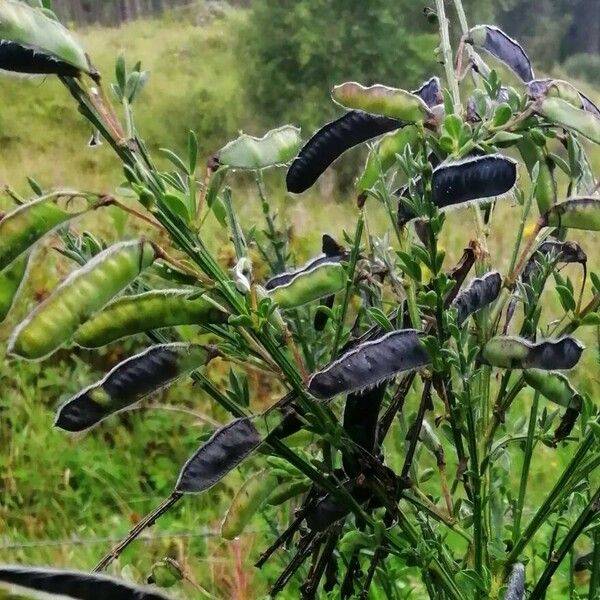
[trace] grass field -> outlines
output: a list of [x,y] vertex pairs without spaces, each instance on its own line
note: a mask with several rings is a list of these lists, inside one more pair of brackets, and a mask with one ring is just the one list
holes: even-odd
[[[143,346],[143,339],[114,346],[101,353],[63,352],[44,363],[21,363],[0,355],[0,561],[46,564],[87,569],[142,516],[169,493],[182,463],[217,424],[229,417],[189,383],[180,384],[139,409],[114,418],[90,434],[71,437],[52,428],[54,410],[62,400],[98,378],[120,359]],[[241,128],[253,132],[255,120],[239,91],[239,60],[231,40],[244,15],[234,11],[202,27],[171,20],[142,21],[115,30],[91,29],[79,35],[103,73],[110,73],[115,55],[122,49],[131,63],[140,58],[153,75],[140,102],[138,124],[153,151],[164,145],[182,150],[190,127],[199,134],[201,155],[207,156]],[[284,554],[263,571],[252,569],[253,560],[293,515],[293,505],[279,511],[269,509],[240,540],[229,544],[215,535],[233,492],[261,460],[256,459],[205,495],[185,499],[116,562],[112,572],[143,582],[153,562],[169,554],[187,566],[196,584],[186,583],[174,592],[181,596],[247,599],[264,596],[268,583],[284,565]],[[0,181],[26,195],[26,176],[33,176],[45,187],[66,187],[113,192],[123,178],[107,146],[92,151],[85,147],[90,134],[63,88],[53,81],[2,79],[3,108],[0,114]],[[292,247],[299,263],[316,252],[323,227],[338,238],[352,227],[357,213],[350,197],[335,197],[335,188],[327,180],[314,195],[296,200],[283,196],[281,172],[271,177],[281,221],[289,224]],[[35,301],[43,298],[71,266],[58,258],[51,241],[38,251],[36,268],[16,312],[0,330],[2,339]],[[489,244],[495,268],[506,270],[520,209],[508,199],[498,207]],[[450,214],[443,239],[449,267],[456,262],[474,232],[474,222],[468,212]],[[533,463],[530,488],[533,506],[537,492],[550,486],[552,470],[568,460],[569,448],[543,449]],[[581,338],[591,348],[574,381],[593,397],[598,390],[596,332],[589,328]],[[131,223],[121,223],[107,210],[78,224],[111,239],[138,228]],[[244,222],[254,223],[260,213],[252,182],[242,179],[235,197]],[[278,389],[258,375],[250,375],[254,407],[266,406],[277,397]],[[215,222],[209,220],[205,234],[208,243],[226,261],[231,255],[229,242]],[[598,240],[587,234],[577,238],[590,256],[590,270],[600,270]],[[369,233],[381,236],[385,227],[384,212],[374,205],[369,212]],[[415,584],[413,571],[393,571],[405,593]],[[227,368],[218,362],[209,373],[218,385],[226,386]],[[514,407],[510,423],[525,412],[529,397],[525,394]],[[577,282],[581,272],[570,266],[566,271]],[[563,590],[567,575],[563,568],[557,590]],[[289,598],[298,597],[296,588],[290,589]]]

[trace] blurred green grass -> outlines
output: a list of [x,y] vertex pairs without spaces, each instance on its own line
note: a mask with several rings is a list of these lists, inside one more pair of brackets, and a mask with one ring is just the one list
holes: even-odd
[[[0,445],[0,562],[42,563],[87,569],[143,515],[168,495],[182,463],[214,426],[206,423],[225,422],[228,416],[188,382],[163,393],[151,403],[194,411],[201,416],[192,419],[188,413],[159,410],[136,410],[114,418],[90,434],[72,437],[52,429],[54,410],[61,400],[92,382],[119,359],[143,346],[140,339],[99,354],[62,352],[47,363],[21,363],[0,355]],[[164,145],[183,151],[189,128],[198,132],[201,156],[208,157],[241,127],[256,134],[253,116],[240,91],[240,70],[245,68],[232,43],[244,14],[231,10],[203,27],[171,20],[140,21],[118,29],[91,29],[79,32],[84,45],[109,80],[116,54],[122,50],[131,63],[140,58],[153,75],[137,109],[137,126],[155,153]],[[113,192],[123,178],[118,165],[106,145],[92,151],[85,147],[90,133],[64,89],[54,80],[2,80],[3,109],[0,113],[0,181],[26,194],[25,176],[33,176],[45,187],[67,187]],[[115,565],[114,572],[142,581],[155,561],[169,553],[187,563],[196,580],[216,598],[255,598],[265,593],[268,583],[283,566],[284,553],[262,572],[252,569],[254,559],[292,515],[293,505],[282,511],[271,510],[251,524],[254,531],[232,545],[213,535],[246,471],[233,473],[209,493],[186,499],[151,529],[147,538],[134,544]],[[319,251],[319,238],[324,229],[341,240],[343,230],[351,231],[356,217],[352,193],[339,194],[328,177],[307,197],[291,198],[283,194],[282,172],[268,175],[280,221],[290,225],[290,240],[298,263]],[[3,339],[34,301],[47,293],[72,266],[58,259],[49,242],[39,251],[31,282],[9,322],[0,328]],[[498,204],[488,241],[494,267],[506,272],[521,210],[509,198]],[[448,267],[456,262],[476,229],[470,211],[450,212],[441,243],[446,250]],[[570,450],[541,448],[531,469],[530,510],[551,482],[547,474],[567,463]],[[582,338],[590,349],[573,379],[593,397],[598,391],[596,331],[588,328]],[[235,196],[242,223],[255,223],[261,212],[251,181],[241,177]],[[109,210],[89,216],[78,225],[113,240],[121,234]],[[231,256],[227,238],[211,219],[204,234],[210,246],[225,260]],[[269,403],[277,391],[256,377],[251,380],[255,407]],[[589,254],[591,270],[600,270],[598,239],[589,233],[576,237]],[[380,236],[387,227],[382,209],[370,204],[368,218],[369,234]],[[528,411],[529,394],[522,394],[510,415],[509,426]],[[217,383],[225,385],[226,368],[218,363],[210,372]],[[550,320],[558,305],[557,296],[549,285],[550,309],[545,320]],[[199,597],[189,584],[178,591],[183,597]],[[414,585],[415,573],[407,572],[404,590]],[[570,266],[566,271],[578,283],[581,272]],[[127,222],[122,233],[130,236],[138,228]],[[397,449],[400,432],[396,430],[389,450]],[[298,597],[297,588],[292,588],[287,597]],[[434,481],[426,491],[437,492]]]

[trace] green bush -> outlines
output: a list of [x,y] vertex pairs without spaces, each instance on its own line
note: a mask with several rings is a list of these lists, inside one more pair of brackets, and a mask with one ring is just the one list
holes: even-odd
[[600,84],[600,56],[591,54],[581,53],[570,56],[564,63],[563,67],[570,77],[584,80],[593,84]]
[[[384,0],[373,0],[369,2],[349,2],[345,0],[255,0],[240,42],[239,55],[245,57],[244,77],[247,95],[257,115],[269,126],[285,121],[297,122],[305,129],[312,130],[338,112],[329,99],[329,91],[332,86],[345,80],[356,80],[366,84],[384,81],[416,86],[433,70],[435,62],[434,50],[437,44],[435,34],[414,32],[415,9],[408,10],[404,2],[389,3]],[[423,26],[427,26],[426,19],[419,19]]]

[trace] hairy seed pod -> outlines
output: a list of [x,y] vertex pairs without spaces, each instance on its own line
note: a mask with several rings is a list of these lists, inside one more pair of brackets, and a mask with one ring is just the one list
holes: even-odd
[[264,470],[245,480],[245,481],[235,496],[229,508],[221,525],[221,536],[227,540],[232,540],[242,534],[245,528],[252,518],[266,503],[268,498],[277,484],[277,478]]
[[217,155],[218,163],[236,169],[244,169],[257,170],[275,166],[284,166],[293,160],[301,146],[300,130],[292,126],[284,126],[267,132],[262,138],[255,137],[244,134],[230,142],[219,151]]
[[378,339],[360,344],[320,371],[313,374],[308,382],[308,389],[312,395],[319,399],[329,399],[340,393],[350,393],[369,388],[389,379],[402,372],[415,370],[429,364],[430,359],[421,341],[422,334],[413,328],[391,332]]
[[556,125],[579,133],[597,144],[600,144],[600,118],[593,113],[575,107],[570,103],[558,97],[548,97],[540,103],[540,113],[547,119]]
[[362,174],[357,183],[357,190],[361,196],[377,183],[380,174],[384,174],[392,168],[396,161],[396,155],[402,155],[405,148],[415,144],[419,136],[419,132],[416,126],[408,126],[398,131],[384,136],[375,149],[369,154]]
[[315,133],[311,139],[305,144],[288,170],[286,181],[288,191],[294,193],[302,193],[311,187],[329,166],[345,152],[355,146],[384,134],[402,127],[403,123],[397,120],[370,114],[360,111],[350,111],[337,120],[327,124]]
[[82,72],[94,75],[95,71],[91,67],[84,51],[68,31],[55,18],[51,18],[42,10],[14,0],[3,0],[0,4],[0,69],[5,71],[28,74],[54,74],[63,76],[76,77]]
[[340,262],[348,257],[348,253],[346,249],[340,245],[328,234],[322,235],[322,254],[310,260],[300,268],[280,273],[272,277],[264,284],[264,288],[269,291],[281,286],[287,285],[298,275],[307,272],[320,265],[326,263]]
[[273,506],[279,506],[290,500],[308,492],[311,486],[310,480],[303,480],[301,481],[295,480],[284,482],[273,489],[267,500],[268,505]]
[[[508,193],[514,187],[517,177],[517,163],[511,159],[498,154],[467,158],[463,161],[441,165],[434,169],[432,180],[432,199],[435,205],[442,210],[460,207],[470,202],[485,200]],[[398,216],[399,224],[403,225],[416,217],[411,209],[402,199],[408,191],[404,188],[395,193],[400,197]],[[417,187],[418,194],[423,192],[419,189],[420,183]]]
[[251,417],[237,419],[217,430],[210,439],[193,454],[183,467],[175,488],[177,492],[188,494],[202,492],[211,488],[255,451],[264,440],[264,436],[257,428]]
[[409,123],[415,123],[423,121],[431,116],[429,108],[420,97],[405,90],[379,85],[373,85],[367,88],[356,82],[347,82],[333,88],[332,97],[335,102],[348,109],[361,110],[365,112],[399,120]]
[[568,82],[562,80],[550,79],[543,79],[541,80],[534,80],[528,83],[527,88],[529,97],[533,100],[541,100],[546,96],[551,96],[560,98],[568,102],[577,108],[580,108],[587,112],[591,113],[600,119],[600,109],[581,91]]
[[30,253],[22,255],[0,272],[0,324],[5,320],[14,303],[25,280],[30,262]]
[[518,75],[523,82],[528,82],[534,79],[534,74],[530,60],[521,45],[497,27],[486,25],[480,25],[470,30],[468,41],[476,47],[486,51],[509,67],[514,72]]
[[195,344],[174,343],[154,346],[122,362],[114,368],[101,380],[93,384],[66,402],[59,408],[54,425],[69,432],[79,432],[93,427],[108,417],[131,407],[146,397],[170,385],[177,380],[210,362],[217,355],[216,348]]
[[[554,164],[548,155],[547,147],[541,148],[533,142],[530,136],[526,135],[518,142],[517,147],[526,166],[531,179],[535,186],[535,196],[540,216],[548,210],[557,202],[557,197],[558,193],[556,180],[554,176]],[[537,165],[538,170],[537,179],[533,181],[534,169]]]
[[499,294],[502,286],[502,280],[501,276],[498,272],[493,271],[480,278],[473,279],[468,286],[458,294],[450,306],[456,309],[458,313],[457,322],[460,327],[467,319],[470,315],[495,301]]
[[523,371],[523,375],[527,384],[547,399],[552,402],[567,409],[563,416],[559,425],[554,433],[555,442],[561,441],[570,435],[578,417],[581,411],[582,403],[582,397],[571,385],[567,377],[561,373],[553,373],[534,369]]
[[293,276],[287,283],[273,287],[269,291],[269,295],[273,301],[277,303],[280,309],[285,310],[297,307],[336,293],[345,288],[347,281],[347,276],[343,265],[339,262],[328,261],[317,264],[308,270],[302,271]]
[[31,360],[40,359],[50,354],[72,338],[79,326],[107,304],[115,296],[134,281],[141,272],[153,263],[156,257],[156,250],[152,243],[142,241],[133,241],[116,244],[97,255],[83,267],[73,273],[15,329],[9,343],[9,353]]
[[496,367],[512,369],[539,369],[547,371],[572,369],[578,362],[584,349],[583,345],[573,337],[565,337],[555,340],[548,340],[537,343],[521,338],[509,336],[496,336],[489,341],[484,348],[480,358],[485,363]]
[[31,592],[37,592],[55,597],[68,598],[74,600],[169,600],[168,597],[154,590],[147,590],[102,574],[51,569],[47,568],[0,565],[0,587],[7,586],[17,586]]
[[155,290],[146,293],[118,298],[92,317],[77,330],[74,340],[79,346],[87,348],[96,348],[104,346],[122,338],[152,330],[183,325],[200,325],[227,322],[227,315],[202,296],[194,292],[182,290]]
[[525,566],[521,563],[515,563],[512,568],[510,576],[507,585],[507,589],[503,600],[524,600],[525,596]]
[[[350,513],[350,509],[345,504],[341,504],[334,496],[327,494],[316,503],[306,514],[306,522],[310,530],[319,532],[324,531],[330,526],[341,519],[345,517]],[[358,486],[352,481],[343,484],[344,489],[360,504],[366,502],[371,496],[371,491],[365,488]]]
[[26,252],[37,242],[57,227],[82,214],[85,211],[75,212],[69,212],[57,206],[55,198],[43,198],[20,206],[5,216],[0,222],[0,270],[4,269],[14,260]]
[[581,404],[581,397],[573,387],[568,379],[564,374],[545,371],[537,369],[527,369],[523,371],[523,376],[527,384],[529,385],[547,399],[556,404],[565,408],[570,408],[574,402],[577,406]]
[[540,224],[544,227],[551,227],[568,228],[595,231],[600,231],[600,199],[593,197],[575,197],[555,205],[540,218]]
[[[387,389],[387,383],[383,383],[361,393],[349,394],[346,399],[343,420],[343,427],[350,439],[357,445],[373,455],[376,451],[377,430],[379,411]],[[355,452],[342,450],[342,456],[344,471],[350,478],[358,475],[360,469],[355,457]]]

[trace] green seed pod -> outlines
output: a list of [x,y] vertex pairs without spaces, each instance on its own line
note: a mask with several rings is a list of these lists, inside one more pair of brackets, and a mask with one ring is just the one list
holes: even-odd
[[486,344],[480,357],[482,362],[496,367],[514,369],[540,369],[546,371],[571,369],[577,364],[584,349],[583,345],[574,338],[570,337],[534,343],[522,338],[507,336],[496,336]]
[[70,32],[55,19],[50,17],[42,10],[14,0],[1,0],[0,5],[0,70],[29,74],[54,74],[75,77],[82,72],[95,75],[84,51],[72,36]]
[[419,438],[423,444],[434,456],[443,458],[444,454],[443,446],[428,421],[424,420],[420,431]]
[[470,30],[468,41],[475,46],[484,50],[504,63],[520,77],[522,81],[528,82],[534,79],[534,73],[531,65],[531,61],[519,43],[498,28],[490,25],[479,25]]
[[15,329],[9,343],[9,353],[31,360],[40,359],[49,355],[70,339],[80,326],[125,288],[133,282],[142,271],[153,263],[156,257],[156,250],[152,243],[144,241],[133,241],[116,244],[99,254],[83,267],[73,273]]
[[17,259],[10,265],[0,272],[0,324],[5,320],[14,303],[25,280],[30,260],[30,254],[24,254]]
[[0,566],[0,586],[17,586],[31,592],[35,598],[40,598],[40,594],[44,594],[43,598],[54,597],[67,598],[73,600],[133,600],[170,600],[167,596],[152,590],[147,590],[123,581],[102,574],[60,570],[46,568],[13,566]]
[[594,114],[583,109],[577,108],[565,100],[558,97],[548,97],[541,102],[540,111],[543,116],[553,123],[563,128],[575,131],[594,142],[600,145],[600,119]]
[[590,198],[583,197],[579,198],[571,198],[559,204],[555,205],[540,218],[540,222],[543,227],[551,227],[568,228],[595,231],[600,231],[600,199],[591,197]]
[[118,298],[93,316],[78,329],[74,339],[78,345],[87,348],[99,348],[122,338],[151,330],[184,325],[197,325],[222,323],[227,321],[227,315],[198,293],[181,290],[156,290],[141,294]]
[[70,432],[79,432],[94,426],[115,413],[128,409],[146,397],[170,385],[177,380],[207,364],[217,355],[215,348],[194,344],[174,343],[154,346],[120,363],[101,380],[87,388],[66,402],[59,408],[55,422],[56,426]]
[[370,113],[387,117],[410,123],[420,122],[431,117],[431,112],[425,102],[418,96],[405,90],[379,85],[365,87],[355,82],[347,82],[333,88],[332,97],[335,102],[346,108],[360,110]]
[[57,227],[82,214],[85,211],[73,212],[67,211],[57,206],[55,198],[42,198],[33,202],[20,206],[0,220],[0,270],[5,269],[10,263],[28,250],[34,244]]
[[264,470],[246,480],[234,498],[221,525],[221,535],[224,539],[232,540],[239,536],[252,518],[265,504],[274,487],[277,485],[277,479]]
[[163,588],[169,588],[174,586],[183,580],[183,574],[180,566],[173,560],[168,558],[155,563],[152,567],[150,576],[148,578],[148,583]]
[[538,172],[535,191],[535,196],[540,214],[543,214],[551,208],[557,201],[557,186],[553,171],[555,167],[548,156],[546,147],[540,147],[534,143],[530,136],[524,136],[517,145],[517,147],[525,163],[529,174],[533,181],[534,166],[538,165]]
[[357,183],[357,190],[360,196],[376,184],[380,173],[386,173],[395,163],[397,154],[401,155],[406,147],[414,145],[418,139],[419,133],[417,127],[413,126],[407,126],[399,131],[389,134],[382,138],[375,149],[369,155],[364,170]]
[[307,492],[311,486],[310,480],[294,481],[295,480],[282,483],[273,489],[271,494],[269,496],[267,502],[270,506],[278,506],[294,498]]
[[275,166],[283,166],[292,161],[299,151],[302,142],[299,129],[288,125],[268,132],[261,138],[250,136],[245,134],[230,142],[218,152],[217,157],[218,163],[232,168],[257,170]]
[[294,308],[336,293],[345,288],[347,281],[346,271],[340,262],[325,261],[317,264],[308,270],[301,271],[285,284],[273,287],[269,290],[269,294],[273,301],[277,303],[282,310]]
[[554,438],[556,442],[560,441],[566,438],[571,432],[581,411],[582,403],[582,398],[579,394],[571,385],[567,377],[560,373],[551,373],[534,369],[523,371],[525,382],[547,399],[552,402],[567,409],[554,433]]
[[561,373],[556,373],[544,371],[537,369],[525,369],[523,375],[525,382],[547,399],[560,406],[567,408],[572,406],[573,402],[578,403],[577,398],[581,399],[579,395],[571,385],[567,377]]

